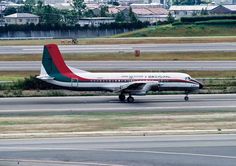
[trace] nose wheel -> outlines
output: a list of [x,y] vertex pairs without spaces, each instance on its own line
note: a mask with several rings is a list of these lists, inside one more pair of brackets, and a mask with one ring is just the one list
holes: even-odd
[[185,101],[189,101],[189,97],[187,96],[185,96],[184,99]]

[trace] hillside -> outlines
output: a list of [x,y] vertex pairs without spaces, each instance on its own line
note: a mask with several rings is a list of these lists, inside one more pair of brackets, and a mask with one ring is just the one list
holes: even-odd
[[189,25],[167,25],[151,27],[122,34],[116,35],[113,37],[182,37],[201,36],[236,36],[236,25],[201,25],[191,24]]

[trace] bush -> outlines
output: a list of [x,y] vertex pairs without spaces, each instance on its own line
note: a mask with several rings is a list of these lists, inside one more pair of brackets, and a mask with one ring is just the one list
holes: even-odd
[[208,21],[201,21],[195,22],[195,24],[202,25],[202,24],[207,25],[236,25],[236,20],[210,20]]
[[50,91],[46,93],[46,96],[66,96],[66,94],[64,92],[60,91]]
[[183,23],[191,23],[203,21],[216,20],[236,20],[236,15],[218,15],[214,16],[200,16],[188,17],[184,17],[180,18],[180,21]]
[[45,82],[36,78],[36,76],[31,76],[27,78],[26,78],[23,80],[19,80],[15,82],[14,82],[10,85],[10,89],[17,90],[17,89],[26,90],[35,90],[39,89],[43,90],[50,89],[59,89],[59,87]]
[[179,25],[183,25],[183,23],[179,21],[177,21],[171,24],[174,26]]

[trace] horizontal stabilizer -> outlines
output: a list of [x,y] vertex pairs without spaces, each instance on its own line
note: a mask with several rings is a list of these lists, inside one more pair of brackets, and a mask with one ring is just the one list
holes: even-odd
[[53,80],[55,78],[53,77],[48,76],[44,75],[46,76],[37,76],[36,78],[43,80]]

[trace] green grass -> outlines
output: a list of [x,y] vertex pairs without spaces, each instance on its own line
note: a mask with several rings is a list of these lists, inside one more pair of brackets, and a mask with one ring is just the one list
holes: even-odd
[[[134,52],[132,53],[121,52],[117,53],[84,53],[64,54],[64,59],[68,61],[106,61],[113,60],[117,61],[126,60],[136,61],[143,60],[151,61],[155,60],[160,61],[176,61],[181,60],[188,61],[205,61],[214,60],[218,61],[223,60],[236,60],[236,52],[190,52],[158,53],[152,52],[146,53],[142,53],[142,51],[140,57],[135,57]],[[1,55],[0,57],[0,61],[41,61],[42,55]]]
[[114,36],[115,37],[180,37],[199,36],[235,36],[236,34],[236,27],[235,25],[225,26],[221,26],[201,25],[196,25],[192,24],[190,25],[175,25],[177,26],[167,25],[154,27],[148,28],[143,29],[132,32],[130,32]]
[[[190,74],[192,77],[197,78],[236,78],[236,71],[187,71],[181,70],[176,72],[182,72]],[[0,71],[0,81],[11,81],[22,80],[27,77],[39,75],[39,71]],[[159,71],[158,69],[157,72]],[[95,72],[97,72],[96,70]]]
[[[203,43],[218,42],[236,42],[236,33],[232,29],[226,28],[228,32],[222,33],[218,33],[218,30],[214,33],[209,33],[206,29],[201,28],[197,31],[201,32],[201,35],[194,33],[188,27],[188,32],[185,33],[186,29],[182,28],[171,28],[159,27],[157,28],[147,28],[127,33],[115,35],[111,37],[107,38],[89,38],[79,39],[79,45],[85,45],[118,44],[141,44],[154,43],[158,44],[169,43],[195,43],[199,42]],[[47,40],[0,40],[0,46],[10,46],[31,45],[42,45],[54,43],[59,45],[63,44],[60,39],[52,39]],[[177,32],[176,29],[180,29]],[[71,45],[70,43],[65,45]],[[68,41],[71,39],[67,39]],[[229,33],[231,34],[224,34]]]
[[22,80],[26,77],[34,76],[35,75],[39,74],[39,70],[38,72],[36,71],[0,71],[0,81],[13,81]]

